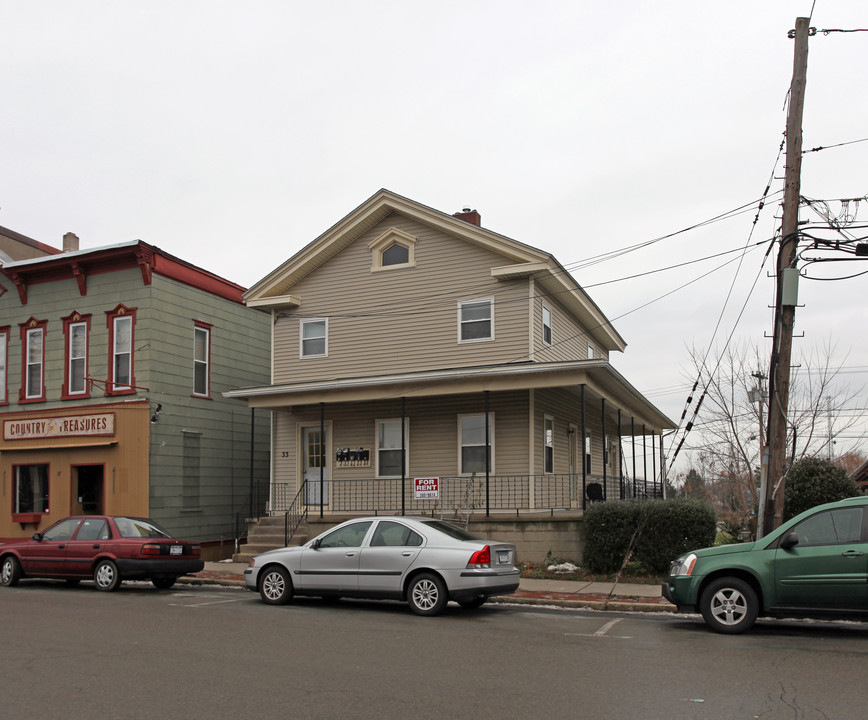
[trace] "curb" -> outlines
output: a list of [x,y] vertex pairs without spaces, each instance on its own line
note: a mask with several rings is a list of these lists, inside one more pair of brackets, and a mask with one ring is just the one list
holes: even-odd
[[[575,609],[588,609],[604,611],[661,612],[676,613],[676,607],[661,598],[652,598],[610,597],[595,595],[584,596],[575,594],[559,593],[533,592],[520,590],[513,594],[491,597],[489,603],[514,604],[545,607],[554,606]],[[177,582],[196,586],[213,585],[246,589],[244,579],[236,576],[229,577],[210,573],[197,573],[196,575],[180,577]]]

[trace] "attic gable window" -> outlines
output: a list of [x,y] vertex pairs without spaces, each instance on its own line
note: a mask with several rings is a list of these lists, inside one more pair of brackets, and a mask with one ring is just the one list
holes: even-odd
[[388,270],[415,266],[415,250],[416,238],[409,234],[396,228],[390,228],[367,245],[372,253],[372,271]]

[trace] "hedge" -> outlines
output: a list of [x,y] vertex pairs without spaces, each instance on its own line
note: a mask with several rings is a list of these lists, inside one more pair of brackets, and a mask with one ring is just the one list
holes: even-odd
[[713,545],[716,532],[716,512],[706,503],[685,497],[668,500],[607,502],[592,505],[585,511],[585,532],[584,565],[591,573],[612,574],[621,569],[632,543],[632,560],[640,562],[656,573],[665,573],[674,557],[693,549]]

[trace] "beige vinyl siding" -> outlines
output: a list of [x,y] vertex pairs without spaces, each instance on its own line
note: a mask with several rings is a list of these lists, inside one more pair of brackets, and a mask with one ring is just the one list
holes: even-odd
[[[300,308],[278,312],[274,330],[274,383],[285,383],[527,360],[527,280],[501,282],[491,279],[491,268],[505,263],[503,256],[393,214],[292,287],[292,294],[301,298]],[[393,227],[416,238],[414,266],[372,272],[372,253],[367,244]],[[494,341],[458,342],[458,302],[482,298],[494,298]],[[301,319],[328,317],[328,357],[299,359],[299,325]]]
[[[567,312],[554,296],[536,296],[533,301],[533,336],[535,361],[546,362],[573,360],[583,360],[588,358],[588,344],[595,345],[595,359],[608,360],[608,353],[599,347],[592,339],[588,329],[579,324],[575,318]],[[552,345],[548,346],[543,340],[542,306],[544,305],[552,311]],[[536,284],[538,293],[541,285]]]
[[[567,433],[570,424],[574,425],[580,439],[578,451],[579,463],[576,469],[576,474],[581,475],[581,463],[584,453],[584,443],[580,437],[582,432],[580,395],[572,391],[566,392],[562,389],[544,389],[534,391],[534,456],[536,469],[541,474],[544,466],[544,446],[543,442],[544,424],[544,417],[548,415],[554,417],[554,474],[565,474],[569,472],[569,445],[570,439]],[[591,474],[603,474],[602,422],[600,401],[587,402],[585,410],[585,429],[591,433],[592,447],[592,461]],[[609,418],[607,425],[610,440],[617,439],[614,423]]]
[[[484,394],[449,396],[433,398],[407,398],[406,415],[410,423],[407,445],[409,457],[409,477],[437,476],[448,477],[459,475],[458,416],[466,414],[482,414],[484,410]],[[377,447],[376,420],[401,418],[401,401],[397,399],[370,403],[325,405],[325,422],[330,425],[334,437],[329,439],[328,458],[330,477],[336,480],[367,480],[375,478],[376,466],[374,455]],[[490,395],[489,409],[494,418],[494,472],[499,475],[528,475],[528,390]],[[320,408],[311,406],[275,413],[274,481],[298,488],[301,475],[301,459],[295,451],[301,425],[319,426]],[[341,447],[370,449],[371,453],[370,467],[336,467],[335,452]]]

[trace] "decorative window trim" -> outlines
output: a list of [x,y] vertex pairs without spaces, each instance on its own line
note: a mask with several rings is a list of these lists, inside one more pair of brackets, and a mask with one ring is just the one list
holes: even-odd
[[9,404],[8,379],[9,360],[8,355],[10,328],[9,326],[0,327],[0,406]]
[[[457,314],[458,330],[458,344],[494,341],[495,337],[495,320],[494,299],[490,297],[485,298],[478,298],[470,300],[459,301]],[[464,320],[463,313],[465,306],[479,305],[488,304],[490,310],[488,319],[490,332],[488,336],[473,338],[464,338],[464,328],[471,323],[483,322],[477,319]]]
[[[372,252],[372,261],[371,272],[386,271],[411,267],[415,267],[415,246],[418,238],[396,228],[391,227],[374,240],[369,243],[368,247]],[[408,262],[387,265],[383,263],[383,253],[396,243],[408,250]]]
[[588,359],[595,359],[596,355],[594,346],[589,343],[588,346]]
[[[64,342],[64,377],[61,396],[61,400],[80,399],[85,399],[90,397],[89,367],[90,354],[89,350],[91,314],[83,315],[74,310],[70,315],[62,318]],[[84,367],[84,384],[82,390],[76,391],[71,389],[72,374],[71,369],[72,359],[72,341],[73,327],[84,326],[85,330]]]
[[[108,331],[108,375],[105,392],[106,396],[128,395],[136,393],[135,382],[135,342],[136,308],[129,308],[123,304],[119,304],[114,310],[106,312]],[[130,321],[130,353],[129,384],[115,384],[115,360],[116,356],[115,345],[117,321],[128,317]]]
[[[22,345],[21,387],[19,391],[19,403],[21,404],[45,401],[45,352],[47,320],[37,320],[31,317],[27,322],[20,325],[20,334]],[[41,339],[41,356],[39,362],[40,381],[39,394],[28,395],[29,381],[29,372],[31,365],[29,361],[30,347],[30,337],[36,337],[37,331]]]
[[[194,320],[193,347],[193,388],[192,397],[211,399],[211,384],[210,380],[211,360],[211,331],[212,325],[204,322]],[[196,338],[199,333],[205,333],[205,356],[204,360],[196,358],[197,346]],[[205,365],[204,392],[197,392],[197,370],[199,365]]]
[[554,417],[550,415],[544,415],[543,430],[543,449],[544,455],[543,460],[544,474],[554,474]]
[[551,309],[543,303],[541,312],[542,328],[542,338],[543,344],[549,347],[553,346],[553,315]]
[[[320,358],[328,356],[328,345],[329,325],[328,318],[309,318],[300,320],[299,329],[299,355],[300,359]],[[324,330],[323,329],[324,351],[321,353],[317,353],[305,354],[304,349],[304,344],[305,340],[304,333],[304,329],[306,325],[316,324],[314,323],[322,323]],[[319,339],[320,338],[307,338],[308,340]]]
[[[463,461],[463,449],[465,445],[463,442],[463,421],[467,418],[482,418],[484,423],[485,413],[469,413],[459,414],[457,418],[457,437],[458,453],[457,462],[458,474],[461,476],[469,476],[480,473],[464,472]],[[489,446],[488,444],[490,461],[489,471],[494,474],[495,468],[495,415],[492,411],[488,413],[489,421]],[[474,444],[467,443],[466,447],[484,447],[484,445]]]
[[377,478],[400,478],[409,476],[409,418],[405,416],[404,421],[405,451],[404,456],[404,475],[387,475],[381,474],[380,465],[380,455],[381,451],[396,450],[401,450],[400,446],[396,448],[385,448],[380,446],[380,429],[384,424],[391,423],[397,423],[400,427],[401,417],[395,418],[377,419],[375,422],[375,432],[374,447],[376,448],[375,455],[375,460],[376,466],[375,470]]

